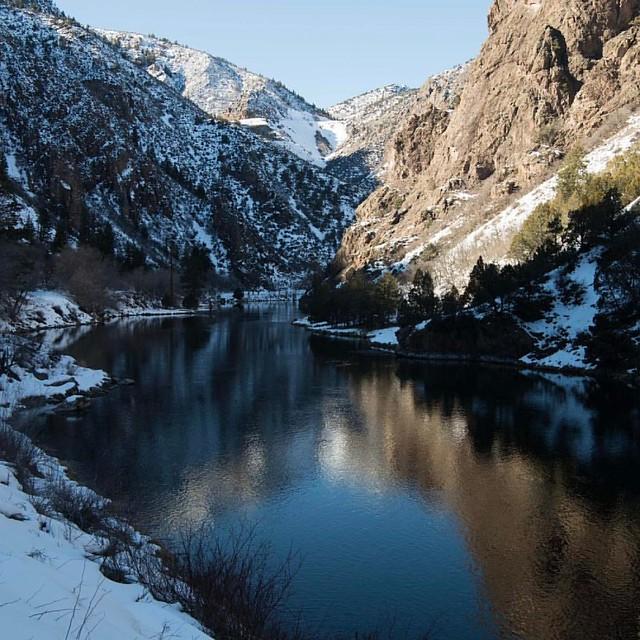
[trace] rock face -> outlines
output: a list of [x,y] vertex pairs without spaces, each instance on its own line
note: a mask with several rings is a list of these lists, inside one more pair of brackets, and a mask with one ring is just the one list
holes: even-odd
[[[206,244],[219,273],[232,275],[247,285],[297,282],[316,263],[327,262],[335,252],[344,228],[351,220],[358,197],[351,188],[325,171],[268,142],[244,127],[215,119],[123,56],[121,51],[60,13],[37,13],[0,4],[0,174],[7,176],[17,218],[36,217],[41,236],[51,238],[55,227],[63,224],[72,242],[77,239],[84,217],[113,228],[117,251],[124,254],[131,245],[143,248],[152,265],[166,260],[168,242]],[[0,193],[0,204],[8,197]]]
[[345,124],[347,135],[344,143],[331,155],[329,165],[331,170],[344,179],[365,185],[368,190],[367,196],[385,179],[385,150],[412,109],[417,95],[417,90],[397,85],[389,85],[360,95],[328,108],[329,115]]
[[355,225],[346,234],[339,256],[339,265],[348,270],[368,266],[395,265],[399,270],[415,259],[427,262],[442,251],[442,245],[456,240],[499,212],[511,194],[534,187],[552,172],[559,157],[580,140],[586,146],[622,127],[640,97],[640,22],[637,18],[640,0],[495,0],[489,15],[489,36],[476,60],[466,69],[459,97],[443,107],[421,92],[412,111],[386,152],[392,157],[393,180],[377,191],[359,208]]

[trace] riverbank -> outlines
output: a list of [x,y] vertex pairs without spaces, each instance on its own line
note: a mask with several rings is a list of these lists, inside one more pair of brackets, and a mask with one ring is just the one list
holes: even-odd
[[106,372],[79,366],[70,356],[54,356],[43,343],[35,349],[27,339],[12,335],[16,361],[0,377],[0,626],[7,638],[66,638],[108,640],[115,638],[175,638],[186,640],[210,638],[196,621],[181,611],[178,606],[159,601],[150,595],[149,589],[138,582],[133,568],[125,569],[135,561],[158,570],[157,547],[107,511],[108,501],[71,480],[59,462],[32,444],[26,436],[13,430],[8,421],[19,411],[36,408],[43,411],[82,411],[95,396],[106,392],[117,384]]
[[[640,387],[640,377],[635,371],[630,371],[625,374],[595,369],[589,366],[577,366],[573,364],[562,364],[562,359],[557,355],[558,364],[550,364],[548,357],[539,363],[531,354],[517,359],[466,353],[429,352],[416,352],[403,349],[398,334],[402,330],[395,326],[382,329],[371,330],[355,327],[346,328],[334,326],[324,322],[313,323],[307,317],[293,321],[293,325],[304,329],[314,334],[336,339],[347,339],[360,341],[366,348],[379,353],[384,352],[397,358],[439,363],[474,364],[512,368],[518,370],[560,374],[577,377],[614,380],[631,387]],[[423,322],[412,330],[423,331],[429,323]]]
[[67,518],[48,511],[46,496],[50,487],[64,484],[88,502],[97,499],[87,490],[70,482],[57,462],[38,450],[34,450],[40,476],[37,483],[28,493],[18,479],[20,473],[13,464],[0,460],[0,609],[0,626],[5,637],[15,640],[31,638],[69,638],[103,640],[118,638],[175,638],[183,640],[203,640],[210,637],[201,630],[196,622],[173,605],[155,600],[141,584],[116,582],[107,578],[101,569],[108,551],[106,540],[85,532]]
[[356,339],[365,342],[372,348],[397,353],[399,346],[397,335],[400,327],[390,327],[374,330],[368,330],[356,327],[350,328],[337,327],[325,322],[313,323],[307,318],[292,321],[293,326],[304,328],[312,333],[338,338]]

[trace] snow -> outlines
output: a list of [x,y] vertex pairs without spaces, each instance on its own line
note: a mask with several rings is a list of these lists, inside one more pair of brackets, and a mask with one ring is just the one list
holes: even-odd
[[599,298],[595,285],[598,252],[591,252],[581,257],[575,268],[569,275],[569,279],[583,288],[583,297],[579,304],[567,305],[562,302],[558,285],[559,270],[552,272],[545,285],[546,291],[554,297],[555,305],[549,314],[542,320],[525,324],[527,331],[538,339],[538,347],[549,351],[559,344],[560,348],[541,358],[529,355],[522,359],[523,363],[540,365],[546,367],[563,368],[567,367],[585,369],[594,368],[585,361],[585,348],[575,343],[579,334],[592,326],[598,307]]
[[639,207],[640,207],[640,197],[639,197],[633,201],[628,205],[625,207],[624,211],[626,212],[630,212],[634,210]]
[[[34,506],[35,501],[20,486],[12,466],[0,459],[0,637],[13,640],[71,638],[86,640],[173,638],[180,640],[203,640],[210,637],[201,630],[197,622],[173,606],[154,600],[140,584],[123,584],[110,581],[100,572],[100,559],[91,554],[104,546],[105,541],[85,533],[59,515],[39,515]],[[28,372],[17,366],[12,369],[14,377],[0,376],[0,428],[7,428],[2,421],[7,418],[29,398],[38,396],[71,406],[83,398],[83,394],[102,387],[109,379],[105,372],[79,367],[70,356],[51,358],[44,346],[32,362],[33,370]],[[52,483],[63,483],[76,492],[93,493],[68,479],[64,469],[56,460],[36,448],[35,458],[39,475],[32,479],[36,495]],[[142,553],[153,553],[150,543],[131,529],[133,538],[141,542]],[[56,294],[42,292],[41,298],[60,301]]]
[[400,330],[397,326],[380,329],[367,332],[360,328],[355,327],[349,328],[340,327],[324,322],[313,322],[307,317],[293,321],[294,325],[307,329],[312,332],[343,338],[348,337],[368,340],[372,346],[387,348],[394,348],[398,346],[397,332]]
[[13,154],[6,154],[7,173],[10,178],[19,182],[23,181],[23,173],[18,167],[15,155]]
[[30,293],[24,308],[21,313],[20,328],[25,329],[40,329],[80,324],[93,322],[93,318],[88,314],[80,310],[77,304],[70,299],[67,295],[61,292],[44,290],[37,290]]
[[[0,4],[0,39],[7,48],[0,69],[0,84],[15,112],[0,123],[1,153],[8,154],[7,165],[15,179],[27,172],[38,203],[46,201],[50,183],[30,158],[74,155],[73,171],[61,177],[72,187],[79,178],[96,178],[84,201],[88,211],[100,221],[114,226],[118,252],[131,243],[144,249],[151,266],[160,266],[168,241],[175,237],[180,244],[197,236],[208,245],[218,274],[225,276],[235,270],[254,275],[262,285],[293,286],[305,277],[309,256],[322,265],[331,261],[343,231],[350,224],[361,193],[335,176],[300,159],[236,121],[243,116],[261,117],[273,127],[290,111],[313,121],[310,129],[327,128],[325,137],[338,136],[341,125],[333,125],[326,115],[281,85],[206,54],[154,37],[100,32],[101,39],[83,27]],[[135,127],[105,107],[87,87],[86,80],[121,87],[135,107]],[[239,256],[228,250],[232,242],[223,229],[235,224],[246,230],[247,250]],[[93,173],[106,160],[118,156],[116,181],[101,181]],[[94,142],[96,156],[75,148],[73,139],[66,135],[70,127]],[[35,146],[26,153],[21,147],[21,122],[33,123]],[[313,226],[286,206],[291,184],[302,184],[291,196]],[[122,225],[126,193],[139,225]],[[222,207],[228,220],[223,226],[210,226]],[[194,227],[194,221],[211,234],[209,243]],[[109,46],[104,40],[122,39],[122,47]],[[134,145],[140,153],[120,154]],[[150,200],[142,195],[152,190],[155,195]],[[315,138],[310,153],[317,153]],[[173,179],[161,178],[168,171]]]
[[[343,121],[327,120],[318,120],[318,126],[323,136],[327,140],[334,151],[346,143],[349,137],[347,123]],[[332,158],[330,154],[327,158],[328,159]]]
[[269,126],[268,121],[264,118],[247,118],[245,119],[241,119],[240,122],[243,126],[252,127],[256,127]]
[[[325,156],[335,151],[348,140],[348,125],[342,121],[328,119],[317,109],[279,83],[237,66],[226,60],[210,54],[151,36],[115,31],[95,30],[110,41],[118,43],[133,60],[145,63],[149,57],[155,61],[146,68],[149,74],[172,87],[212,116],[233,120],[250,129],[268,128],[276,134],[272,141],[318,167],[325,167]],[[321,134],[329,144],[328,154],[321,154],[315,134]],[[171,117],[166,115],[162,119],[167,125],[171,124]]]
[[193,228],[195,233],[195,237],[197,242],[204,245],[215,255],[214,248],[214,244],[211,236],[198,222],[194,220],[193,223]]
[[368,338],[373,345],[380,345],[386,347],[397,347],[399,343],[398,344],[397,332],[399,331],[399,327],[390,327],[373,331],[368,333]]
[[285,116],[275,124],[276,130],[281,134],[283,146],[293,153],[319,167],[324,167],[327,163],[318,146],[317,135],[322,135],[330,145],[332,151],[336,150],[339,140],[343,143],[347,137],[346,124],[328,120],[319,120],[312,114],[307,112],[289,108]]
[[[517,232],[528,218],[538,206],[553,199],[556,191],[558,178],[554,176],[518,200],[512,205],[488,222],[482,225],[464,239],[457,247],[462,250],[475,248],[501,234]],[[599,173],[605,170],[608,163],[615,157],[624,153],[633,147],[640,139],[640,115],[635,115],[630,117],[625,127],[618,133],[586,155],[585,159],[588,172],[593,173]]]
[[[77,365],[74,359],[69,356],[61,356],[55,361],[36,371],[28,371],[19,366],[15,366],[12,370],[15,377],[10,377],[5,374],[0,376],[0,421],[9,417],[27,399],[42,398],[44,402],[55,402],[70,396],[88,392],[106,385],[110,379],[104,371],[90,369]],[[39,357],[43,363],[48,357],[45,346]]]
[[109,581],[100,573],[98,563],[88,559],[88,550],[95,548],[96,540],[63,520],[39,515],[7,464],[0,462],[0,627],[4,639],[19,640],[33,638],[72,638],[101,640],[168,637],[187,640],[203,640],[209,637],[198,628],[197,623],[173,606],[154,601],[139,584],[126,585]]

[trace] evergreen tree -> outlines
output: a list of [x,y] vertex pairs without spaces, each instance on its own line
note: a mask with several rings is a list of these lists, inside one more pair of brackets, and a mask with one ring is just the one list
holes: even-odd
[[143,268],[146,266],[146,257],[144,251],[139,247],[131,243],[128,243],[125,249],[123,260],[123,266],[125,270],[132,271],[136,269]]
[[497,265],[493,263],[485,264],[482,256],[480,256],[469,277],[469,282],[465,291],[465,299],[474,306],[489,303],[497,310],[496,298],[501,294],[501,286],[500,271]]
[[113,256],[115,251],[115,235],[112,227],[109,223],[105,223],[99,227],[94,236],[93,244],[100,252],[104,256]]
[[68,230],[66,222],[63,220],[59,220],[55,227],[55,233],[54,238],[52,244],[52,250],[54,253],[58,253],[67,245],[68,241]]
[[373,315],[378,317],[380,321],[384,324],[388,323],[397,312],[401,297],[398,285],[396,280],[390,273],[386,273],[379,281],[375,288],[375,307]]
[[454,284],[451,289],[442,296],[441,305],[442,312],[445,316],[456,315],[463,307],[461,296],[457,288]]
[[578,250],[590,248],[600,241],[611,239],[616,231],[616,222],[622,209],[620,194],[615,187],[608,190],[600,203],[587,205],[569,214],[569,221],[564,239],[567,245]]
[[573,195],[580,191],[588,178],[587,166],[584,157],[584,151],[580,148],[576,148],[568,154],[564,164],[558,174],[558,183],[556,191],[559,197],[565,201],[569,201]]
[[439,299],[435,293],[433,280],[431,274],[427,271],[417,270],[414,276],[413,282],[406,299],[402,301],[399,311],[399,322],[402,326],[406,326],[418,323],[433,316],[438,311],[439,303]]
[[207,283],[212,273],[213,266],[210,259],[208,249],[203,244],[198,244],[186,249],[181,260],[181,282],[185,291],[184,306],[191,308],[196,308],[199,304],[201,294]]

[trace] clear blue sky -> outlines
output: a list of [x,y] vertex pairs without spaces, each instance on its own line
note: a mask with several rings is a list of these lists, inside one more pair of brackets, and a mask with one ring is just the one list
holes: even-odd
[[476,56],[487,32],[486,17],[491,0],[57,0],[60,8],[83,23],[101,27],[160,35],[225,58],[251,70],[280,80],[312,102],[324,107],[382,84],[394,83],[419,86],[428,76]]

